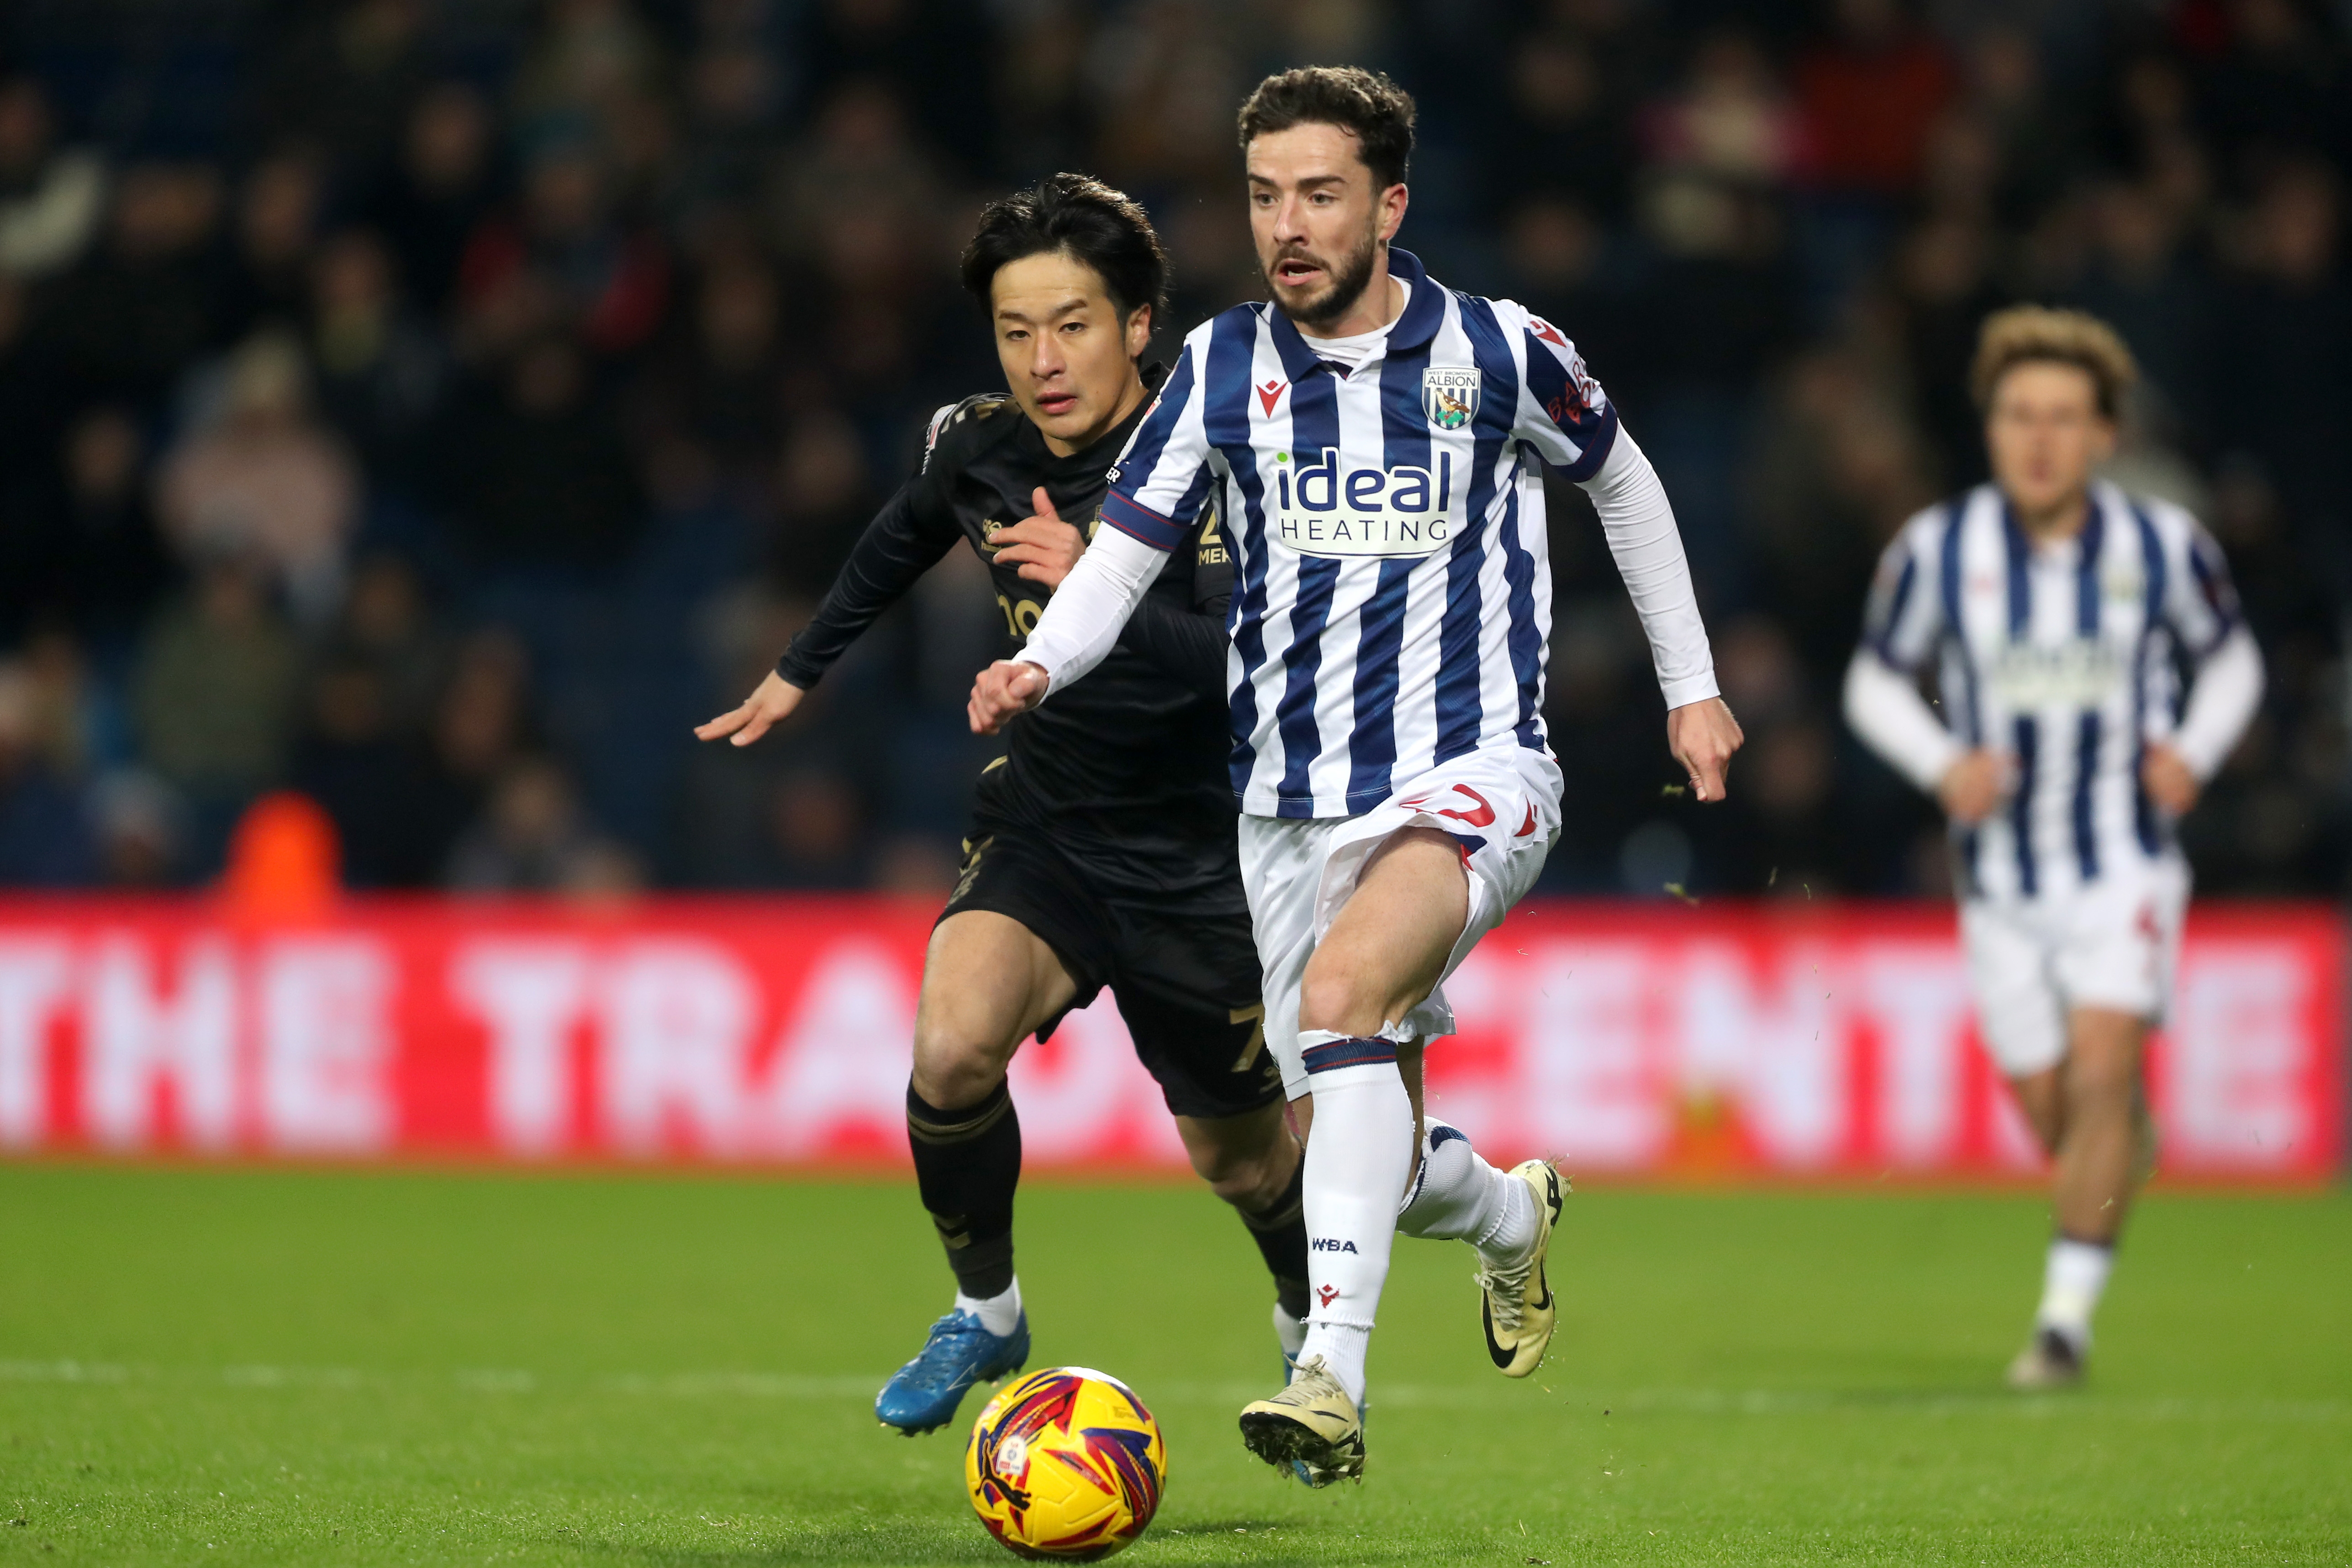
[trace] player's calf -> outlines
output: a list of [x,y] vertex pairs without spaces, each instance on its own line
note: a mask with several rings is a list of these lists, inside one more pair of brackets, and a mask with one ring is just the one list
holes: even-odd
[[898,1371],[877,1397],[877,1418],[911,1435],[943,1425],[972,1383],[1018,1369],[1027,1355],[1028,1333],[1013,1260],[1013,1211],[1021,1160],[1020,1123],[1007,1087],[1001,1078],[991,1092],[972,1105],[949,1110],[930,1103],[911,1082],[906,1098],[908,1135],[921,1198],[940,1237],[957,1286],[950,1312],[933,1325],[922,1351]]
[[906,1108],[908,1136],[921,1200],[938,1232],[957,1288],[950,1312],[933,1325],[922,1351],[898,1372],[877,1397],[877,1416],[910,1434],[944,1424],[971,1383],[1018,1369],[1028,1354],[1028,1330],[1013,1264],[1013,1218],[1022,1158],[1020,1123],[1005,1081],[1005,1068],[1019,1041],[1069,999],[1073,986],[1048,947],[1016,922],[992,912],[971,911],[951,915],[936,927],[927,959]]
[[2141,1075],[2145,1019],[2122,1009],[2081,1006],[2070,1016],[2069,1048],[2054,1074],[2060,1110],[2053,1200],[2057,1232],[2047,1251],[2043,1291],[2028,1345],[2008,1370],[2011,1385],[2027,1389],[2059,1387],[2080,1381],[2091,1345],[2093,1318],[2112,1270],[2115,1243],[2137,1182],[2147,1137]]
[[1274,1323],[1284,1357],[1295,1359],[1303,1347],[1309,1301],[1308,1250],[1303,1200],[1304,1152],[1290,1132],[1279,1100],[1254,1112],[1229,1117],[1176,1117],[1178,1129],[1194,1169],[1217,1197],[1234,1207],[1259,1250],[1277,1291]]
[[921,1200],[940,1239],[957,1287],[950,1312],[934,1325],[923,1351],[895,1375],[877,1399],[877,1416],[910,1433],[944,1424],[971,1383],[1017,1369],[1025,1358],[1029,1334],[1013,1262],[1013,1218],[1021,1162],[1020,1123],[1006,1084],[1001,1080],[977,1104],[950,1112],[929,1103],[910,1083],[908,1092],[908,1131]]

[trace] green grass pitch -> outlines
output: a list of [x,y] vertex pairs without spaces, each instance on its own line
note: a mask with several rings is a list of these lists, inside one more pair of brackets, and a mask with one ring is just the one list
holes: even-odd
[[[1040,1364],[1090,1364],[1129,1379],[1163,1421],[1172,1473],[1158,1524],[1124,1561],[1141,1563],[2344,1563],[2352,1560],[2352,1197],[2158,1195],[2143,1207],[2111,1291],[2091,1385],[2077,1395],[2015,1399],[1997,1386],[2036,1291],[2043,1214],[2032,1197],[1870,1192],[1727,1194],[1600,1188],[1573,1196],[1552,1265],[1564,1322],[1547,1368],[1513,1385],[1484,1364],[1466,1248],[1401,1240],[1374,1350],[1370,1478],[1361,1485],[1307,1494],[1245,1456],[1234,1433],[1238,1405],[1274,1385],[1266,1289],[1243,1230],[1206,1193],[1188,1186],[1034,1184],[1021,1199],[1021,1260]],[[950,1286],[909,1186],[886,1182],[0,1166],[0,1563],[902,1563],[1009,1562],[968,1514],[958,1430],[911,1442],[877,1429],[869,1405],[878,1377],[912,1351]]]

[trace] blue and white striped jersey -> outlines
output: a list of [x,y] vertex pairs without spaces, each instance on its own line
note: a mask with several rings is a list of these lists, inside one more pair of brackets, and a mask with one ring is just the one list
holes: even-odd
[[2147,742],[2170,737],[2179,719],[2179,655],[2202,664],[2240,622],[2221,551],[2187,511],[2096,482],[2088,521],[2077,537],[2038,546],[2028,538],[1999,490],[1989,484],[1912,518],[1884,556],[1866,614],[1864,646],[1893,668],[1912,674],[1937,656],[1943,723],[1960,745],[2007,753],[2014,768],[2014,791],[2004,807],[1972,831],[1956,830],[1971,894],[1998,898],[2051,896],[2149,860],[2175,855],[2170,825],[2141,788],[2140,767]]
[[1540,459],[1584,480],[1599,470],[1616,435],[1616,414],[1563,334],[1515,303],[1460,294],[1433,283],[1412,254],[1391,248],[1389,267],[1411,290],[1382,345],[1353,371],[1322,359],[1287,319],[1267,303],[1235,307],[1197,328],[1113,474],[1101,520],[1159,549],[1174,549],[1213,490],[1238,570],[1229,612],[1234,785],[1245,813],[1326,818],[1366,811],[1429,767],[1486,747],[1546,747],[1542,706],[1551,607]]

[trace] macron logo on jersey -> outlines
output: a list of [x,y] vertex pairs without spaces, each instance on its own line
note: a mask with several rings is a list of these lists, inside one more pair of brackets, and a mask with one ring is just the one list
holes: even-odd
[[1331,558],[1424,556],[1447,544],[1454,532],[1453,455],[1444,450],[1438,453],[1436,472],[1414,465],[1341,470],[1339,449],[1326,446],[1316,462],[1277,465],[1272,537],[1276,543],[1305,555]]

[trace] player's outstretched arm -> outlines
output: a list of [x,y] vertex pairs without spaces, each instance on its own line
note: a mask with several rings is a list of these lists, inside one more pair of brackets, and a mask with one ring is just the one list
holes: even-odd
[[1717,804],[1727,798],[1727,762],[1745,739],[1739,726],[1720,696],[1707,637],[1681,538],[1664,484],[1571,344],[1555,328],[1506,301],[1496,308],[1522,332],[1526,371],[1514,431],[1549,464],[1560,468],[1584,490],[1599,518],[1609,549],[1643,626],[1667,708],[1669,750],[1685,768],[1698,800]]
[[1727,799],[1728,760],[1744,742],[1744,732],[1718,694],[1710,649],[1673,510],[1656,473],[1630,434],[1620,427],[1597,470],[1580,483],[1592,502],[1614,560],[1648,635],[1660,684],[1669,705],[1667,729],[1670,752],[1684,767],[1697,801],[1715,805]]
[[796,709],[805,694],[804,689],[785,681],[780,674],[772,671],[742,705],[695,728],[697,737],[707,742],[732,737],[732,744],[740,747],[751,745]]
[[729,737],[736,747],[751,746],[793,713],[812,687],[861,633],[938,562],[960,538],[952,514],[940,503],[926,469],[895,493],[864,531],[811,622],[794,637],[778,665],[740,706],[696,728],[697,737],[707,742]]

